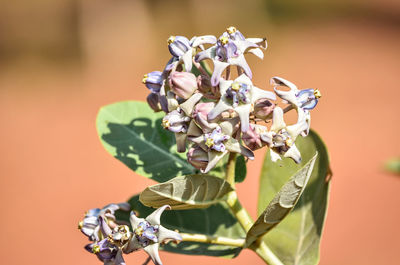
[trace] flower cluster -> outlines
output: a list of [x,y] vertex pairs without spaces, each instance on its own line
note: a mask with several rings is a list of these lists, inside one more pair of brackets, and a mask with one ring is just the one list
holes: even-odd
[[105,265],[126,265],[122,254],[127,254],[137,250],[142,249],[149,254],[150,257],[156,265],[162,265],[159,255],[158,250],[160,243],[165,243],[169,241],[181,241],[182,239],[179,233],[169,230],[160,225],[160,216],[165,209],[170,208],[167,204],[156,210],[145,219],[136,217],[133,211],[130,216],[131,231],[129,225],[117,223],[115,216],[115,211],[119,209],[129,211],[130,207],[128,203],[121,203],[119,204],[111,204],[106,206],[102,209],[91,209],[85,215],[83,220],[79,222],[78,228],[93,242],[85,246],[86,250],[96,255],[100,261],[104,262]]
[[[155,112],[164,111],[166,114],[162,121],[162,126],[175,134],[178,152],[187,152],[188,161],[195,167],[206,173],[212,169],[228,152],[238,153],[250,159],[254,158],[254,150],[266,146],[270,147],[271,156],[274,161],[285,157],[289,157],[299,164],[301,160],[301,154],[294,144],[298,135],[307,136],[310,126],[310,110],[315,107],[321,95],[319,91],[314,89],[299,90],[294,84],[280,77],[273,77],[270,82],[274,87],[274,92],[261,89],[252,84],[252,72],[244,55],[250,53],[262,59],[264,51],[267,47],[266,38],[247,38],[238,30],[234,27],[229,27],[218,39],[214,36],[208,35],[189,39],[182,36],[171,36],[168,40],[168,47],[172,57],[162,72],[156,71],[144,75],[143,82],[151,92],[147,99],[150,106]],[[292,109],[297,110],[297,123],[287,126],[283,118],[284,113]],[[276,94],[281,100],[280,104],[289,104],[284,110],[278,105]],[[213,62],[213,72],[208,70],[207,60]],[[233,69],[236,69],[237,74],[234,78]]]

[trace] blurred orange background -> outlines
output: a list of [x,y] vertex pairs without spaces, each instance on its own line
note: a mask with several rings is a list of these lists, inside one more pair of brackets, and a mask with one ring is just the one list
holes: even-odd
[[[331,166],[334,174],[331,184],[331,195],[327,220],[321,246],[321,265],[350,264],[398,264],[400,229],[400,178],[383,171],[384,160],[400,155],[399,128],[400,68],[400,2],[393,0],[319,1],[315,0],[293,1],[241,1],[237,0],[205,1],[65,0],[22,0],[0,2],[0,113],[3,126],[0,132],[1,158],[1,194],[0,249],[2,264],[99,264],[98,260],[82,248],[88,241],[77,229],[77,223],[87,209],[125,200],[154,182],[137,175],[107,153],[101,145],[96,132],[95,120],[98,109],[103,105],[123,100],[145,100],[148,91],[141,83],[143,74],[155,70],[161,70],[170,56],[166,44],[169,35],[197,36],[207,34],[219,35],[229,26],[234,25],[249,37],[266,36],[269,43],[263,62],[248,55],[256,86],[269,90],[268,79],[274,75],[289,79],[301,88],[319,88],[323,96],[313,114],[312,126],[325,140],[331,155]],[[160,253],[164,264],[257,264],[264,264],[253,252],[245,250],[233,261],[217,258]],[[239,197],[255,218],[259,175],[264,150],[257,153],[255,162],[249,163],[247,180],[238,186]],[[142,264],[147,256],[143,252],[126,255],[127,264]]]

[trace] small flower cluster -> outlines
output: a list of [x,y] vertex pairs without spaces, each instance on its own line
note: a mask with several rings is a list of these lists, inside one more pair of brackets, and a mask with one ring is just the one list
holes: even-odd
[[[190,40],[182,36],[171,36],[168,40],[168,47],[172,57],[162,72],[154,71],[144,76],[143,82],[151,92],[147,99],[150,106],[155,112],[163,111],[167,114],[162,121],[162,127],[175,133],[178,152],[186,152],[188,146],[187,158],[190,163],[204,173],[209,171],[229,152],[237,152],[250,159],[254,158],[253,151],[264,146],[269,146],[273,161],[286,157],[291,157],[298,164],[301,160],[301,154],[294,144],[298,135],[307,136],[310,126],[310,110],[315,107],[321,95],[319,91],[314,89],[299,90],[294,84],[280,77],[273,77],[271,81],[275,93],[258,88],[252,82],[252,72],[244,55],[250,53],[263,60],[263,49],[267,48],[266,38],[245,38],[241,32],[234,27],[229,27],[218,39],[214,36],[209,35],[198,37],[194,37]],[[286,125],[283,118],[284,113],[294,108],[298,115],[297,122],[292,125]],[[288,106],[284,109],[276,105],[276,94]],[[211,60],[213,64],[213,73],[208,73],[205,60]],[[237,76],[233,78],[232,68],[236,68]],[[283,85],[286,89],[279,89]]]
[[170,208],[167,204],[156,210],[145,219],[139,218],[132,211],[130,216],[131,230],[128,225],[117,223],[115,216],[115,210],[122,210],[129,211],[130,207],[128,203],[121,203],[119,204],[111,204],[106,206],[102,209],[91,209],[85,215],[83,220],[79,223],[78,228],[93,242],[85,246],[86,250],[96,255],[100,261],[104,262],[105,265],[126,265],[122,254],[127,254],[137,250],[142,249],[149,254],[150,257],[156,265],[162,265],[159,255],[158,250],[160,244],[165,243],[169,241],[173,241],[177,242],[182,240],[181,236],[176,232],[167,229],[160,225],[160,216],[165,209]]

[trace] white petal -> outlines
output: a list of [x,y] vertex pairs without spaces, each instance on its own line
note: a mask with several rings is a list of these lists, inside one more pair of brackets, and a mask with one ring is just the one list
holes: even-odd
[[265,99],[276,100],[276,96],[273,92],[260,89],[260,88],[253,86],[251,92],[251,102],[253,103],[260,99]]
[[157,209],[151,214],[144,219],[149,222],[152,225],[160,225],[160,217],[164,210],[168,208],[168,209],[172,208],[168,205],[165,205]]
[[266,49],[268,45],[267,46],[267,42],[266,38],[246,38],[246,40],[256,44],[257,45],[261,48]]
[[253,49],[249,49],[248,52],[251,53],[261,59],[265,58],[264,57],[264,54],[262,50],[259,48],[255,48]]
[[191,49],[190,49],[185,53],[183,54],[182,59],[184,63],[186,72],[190,72],[192,69],[193,50]]
[[144,220],[145,219],[141,218],[136,217],[136,216],[133,211],[131,211],[130,216],[130,222],[133,229],[134,229],[138,226],[140,222]]
[[240,76],[235,79],[235,82],[243,83],[249,85],[253,86],[251,85],[253,85],[251,80],[247,75],[243,74],[240,75]]
[[293,144],[289,149],[284,155],[284,157],[292,158],[296,163],[300,163],[301,161],[301,155],[297,147]]
[[287,80],[280,77],[272,77],[270,81],[273,86],[275,87],[280,86],[284,86],[288,87],[293,90],[297,92],[298,90],[297,86],[291,82]]
[[246,104],[235,108],[234,110],[236,111],[239,116],[241,124],[241,130],[242,132],[246,132],[248,130],[249,126],[249,117],[251,109],[251,104]]
[[180,106],[180,108],[184,111],[187,116],[191,116],[194,107],[197,102],[202,98],[202,94],[200,93],[196,93],[193,95],[183,103]]
[[281,160],[281,159],[280,155],[271,149],[270,148],[270,152],[271,160],[274,162],[278,161],[276,160]]
[[246,75],[251,79],[252,77],[252,73],[250,68],[243,54],[240,54],[239,56],[235,58],[232,58],[228,61],[233,65],[235,65],[241,67]]
[[204,35],[206,36],[194,37],[191,42],[192,43],[192,47],[196,47],[200,45],[207,44],[215,44],[217,41],[216,37],[212,35]]
[[223,95],[224,95],[231,85],[232,85],[233,81],[231,80],[226,80],[222,78],[221,77],[219,84],[220,94]]
[[228,151],[223,152],[213,151],[209,151],[208,154],[208,158],[209,162],[204,170],[202,170],[202,173],[206,173],[210,171],[210,170],[216,166],[216,165],[223,157],[227,152]]
[[232,108],[231,106],[227,104],[224,100],[224,98],[221,98],[219,102],[217,104],[208,114],[208,119],[211,120],[215,119],[218,115],[222,113],[222,112]]
[[145,247],[144,250],[151,258],[155,265],[162,265],[162,263],[159,254],[158,250],[159,246],[159,243],[153,243],[155,244],[151,244]]
[[277,132],[282,129],[286,127],[286,125],[283,118],[283,110],[279,107],[275,107],[273,113],[273,118],[271,128],[270,130],[276,132]]
[[221,128],[222,132],[224,135],[228,135],[230,136],[235,132],[237,128],[236,127],[240,120],[238,117],[234,117],[236,118],[229,119],[220,123],[219,125]]
[[294,124],[286,127],[287,131],[293,140],[294,142],[298,135],[300,135],[304,130],[305,132],[308,128],[308,125],[305,119],[304,119]]
[[211,85],[213,86],[217,86],[220,80],[221,76],[223,72],[229,65],[229,63],[218,61],[220,60],[213,60],[214,62],[214,70],[211,79]]
[[196,62],[202,61],[202,60],[206,59],[210,59],[215,55],[215,51],[216,47],[214,46],[212,47],[211,47],[206,50],[202,51],[197,54],[195,58]]
[[163,242],[167,240],[180,241],[182,240],[182,238],[180,234],[174,231],[168,229],[162,226],[159,226],[159,230],[158,237],[159,242]]

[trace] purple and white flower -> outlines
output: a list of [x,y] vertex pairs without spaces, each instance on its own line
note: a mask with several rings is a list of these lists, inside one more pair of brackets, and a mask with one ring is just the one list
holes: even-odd
[[241,129],[244,133],[248,130],[249,126],[249,118],[250,114],[253,110],[255,102],[261,99],[275,100],[276,98],[275,94],[269,91],[263,90],[254,86],[251,81],[246,75],[242,74],[237,78],[234,81],[221,79],[219,85],[221,96],[219,101],[213,110],[209,113],[208,118],[212,120],[216,117],[221,113],[227,110],[234,110],[238,115],[240,119],[241,125]]
[[170,205],[164,205],[156,210],[151,214],[145,218],[137,218],[133,212],[131,212],[130,220],[133,231],[133,235],[126,246],[123,250],[126,254],[130,253],[137,250],[142,249],[148,254],[156,265],[162,265],[162,263],[158,251],[160,243],[164,243],[169,241],[173,241],[177,242],[183,240],[179,233],[168,229],[164,227],[160,224],[160,216],[166,208],[170,209]]

